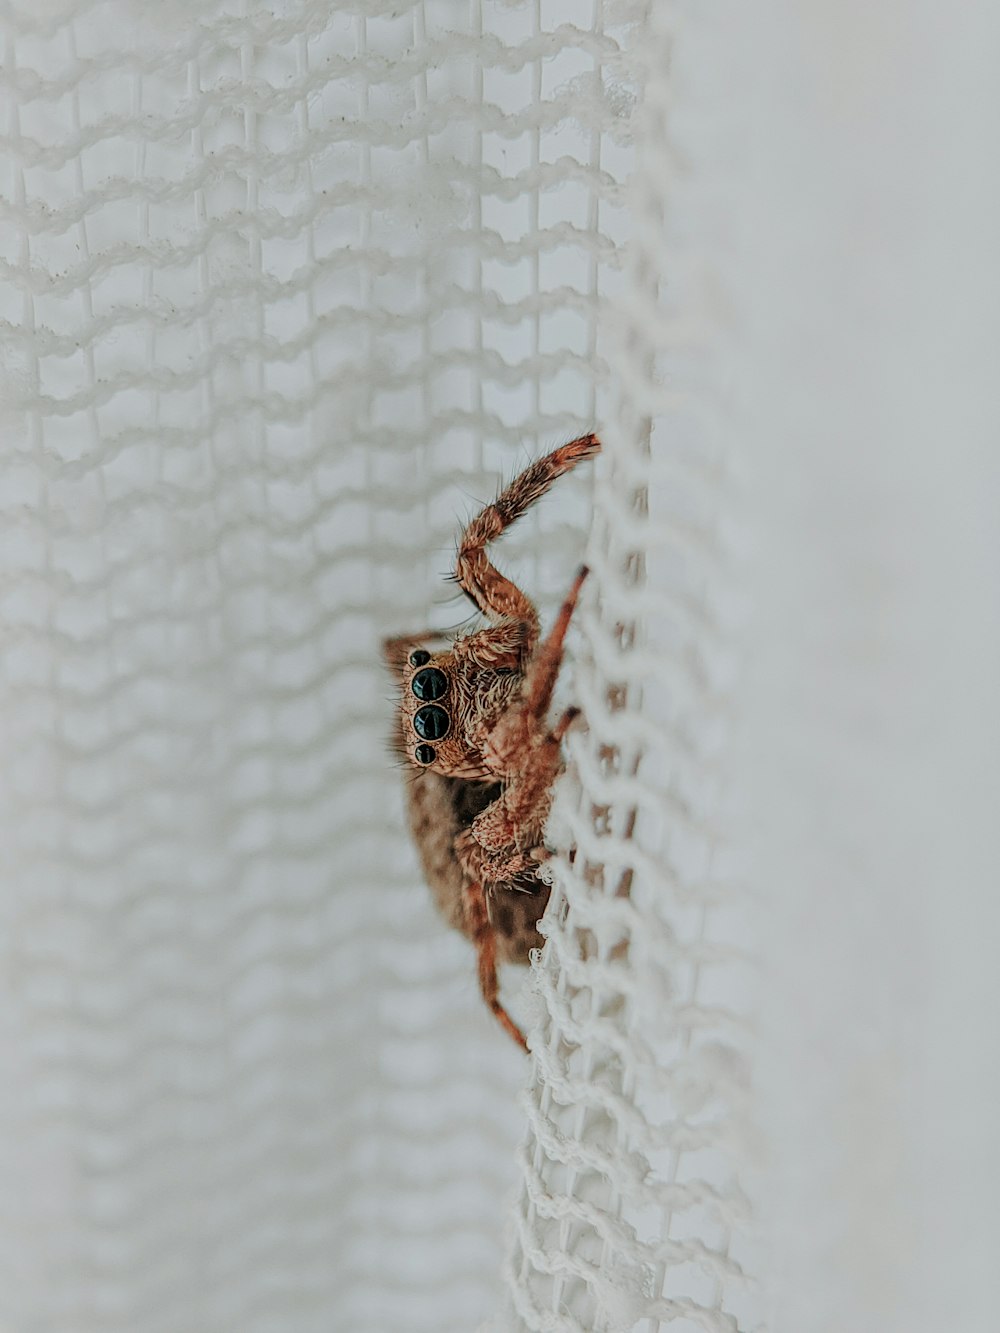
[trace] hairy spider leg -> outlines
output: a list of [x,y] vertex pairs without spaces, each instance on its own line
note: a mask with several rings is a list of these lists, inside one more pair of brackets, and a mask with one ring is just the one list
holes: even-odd
[[[544,642],[539,646],[529,664],[519,699],[497,723],[490,735],[485,748],[490,769],[501,779],[512,780],[516,778],[523,764],[526,743],[536,740],[544,724],[562,662],[565,637],[583,585],[589,571],[585,565],[579,571]],[[546,738],[558,742],[561,733]]]
[[[553,729],[546,729],[546,716],[561,663],[565,636],[588,569],[581,568],[547,637],[530,664],[521,697],[499,721],[487,741],[486,750],[490,769],[505,782],[502,795],[475,818],[467,835],[462,857],[469,871],[490,882],[508,880],[527,866],[544,858],[542,835],[551,802],[551,789],[561,764],[561,738],[580,712],[575,708],[567,709]],[[477,862],[470,843],[474,841],[482,849]]]
[[455,577],[461,588],[492,623],[513,619],[524,623],[525,656],[533,650],[540,631],[537,611],[528,597],[492,565],[484,549],[497,538],[549,489],[553,482],[584,459],[599,451],[600,443],[595,435],[588,434],[553,451],[527,468],[467,526],[458,548]]
[[502,1026],[521,1048],[527,1051],[527,1044],[523,1034],[511,1018],[499,999],[499,987],[496,964],[496,937],[494,928],[489,916],[486,892],[482,883],[477,880],[465,884],[463,894],[468,932],[477,952],[479,981],[483,998]]
[[565,637],[583,585],[589,573],[587,566],[582,565],[559,611],[556,619],[546,639],[537,651],[528,668],[522,692],[527,711],[536,720],[543,720],[548,711],[562,661]]
[[486,669],[505,668],[509,670],[519,670],[529,650],[529,641],[532,630],[531,625],[521,619],[507,619],[456,640],[452,648],[457,660],[468,659],[478,667]]

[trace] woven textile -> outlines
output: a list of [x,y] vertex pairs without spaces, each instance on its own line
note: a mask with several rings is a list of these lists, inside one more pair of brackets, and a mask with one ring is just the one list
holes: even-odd
[[587,558],[594,570],[595,593],[582,615],[587,641],[576,679],[589,731],[572,739],[570,770],[550,827],[556,843],[576,848],[575,859],[559,865],[547,922],[549,944],[535,978],[539,1023],[533,1035],[534,1077],[525,1101],[529,1128],[520,1156],[523,1183],[508,1274],[510,1327],[572,1331],[671,1327],[726,1330],[751,1309],[742,1258],[750,1208],[740,1177],[747,1150],[746,971],[749,931],[739,912],[742,892],[729,867],[722,819],[733,603],[728,555],[731,493],[716,342],[723,337],[704,290],[715,269],[703,243],[676,226],[681,212],[710,232],[719,222],[721,201],[683,166],[685,143],[672,127],[672,72],[688,86],[688,108],[702,137],[713,121],[707,94],[717,76],[695,67],[698,38],[675,33],[676,15],[664,9],[651,13],[635,55],[643,101],[636,119],[636,165],[629,192],[634,232],[610,351],[616,390],[607,431],[608,476],[599,490]]
[[[0,869],[0,1329],[14,1333],[602,1333],[991,1333],[996,1324],[996,1008],[998,713],[995,241],[1000,193],[990,179],[1000,19],[980,0],[953,14],[924,0],[688,4],[685,0],[162,0],[0,0]],[[378,650],[384,634],[460,628],[469,610],[446,580],[461,524],[531,457],[594,429],[603,455],[559,482],[494,553],[550,620],[582,558],[591,566],[558,694],[581,705],[550,822],[552,897],[532,970],[507,969],[504,997],[530,1039],[526,1060],[481,1005],[469,943],[437,918],[405,830],[403,787],[389,750],[393,702]]]

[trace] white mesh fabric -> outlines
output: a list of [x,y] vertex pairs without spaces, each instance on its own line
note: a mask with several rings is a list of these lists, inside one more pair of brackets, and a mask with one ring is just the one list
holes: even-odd
[[[569,740],[570,766],[550,828],[556,843],[576,849],[574,861],[561,861],[545,929],[549,943],[534,979],[540,1004],[532,1037],[534,1077],[525,1098],[529,1131],[520,1155],[522,1182],[509,1267],[507,1327],[582,1333],[662,1328],[727,1330],[752,1313],[743,1261],[749,1206],[741,1175],[746,1155],[748,1072],[746,992],[749,930],[740,913],[746,895],[728,863],[724,793],[726,740],[732,709],[731,480],[719,355],[726,334],[713,304],[722,270],[713,243],[725,229],[727,197],[711,169],[684,170],[684,154],[719,137],[711,99],[725,77],[705,57],[713,48],[696,20],[677,35],[671,11],[653,10],[634,50],[644,100],[637,119],[637,164],[628,195],[635,235],[615,319],[612,365],[617,392],[605,431],[608,476],[599,489],[587,558],[593,569],[592,593],[579,617],[587,643],[575,679],[589,730]],[[673,81],[685,89],[683,128],[673,127]]]

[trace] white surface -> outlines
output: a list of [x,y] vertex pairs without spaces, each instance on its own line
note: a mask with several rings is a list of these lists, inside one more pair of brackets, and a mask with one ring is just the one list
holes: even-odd
[[758,544],[749,572],[755,610],[742,765],[735,772],[758,857],[754,878],[766,899],[767,1045],[759,1092],[772,1160],[766,1202],[774,1238],[774,1329],[807,1333],[996,1328],[1000,1284],[996,1255],[1000,1062],[993,1030],[1000,994],[996,961],[1000,856],[1000,720],[994,695],[1000,667],[997,374],[1000,278],[995,252],[1000,192],[988,164],[997,152],[998,99],[994,68],[1000,25],[995,9],[978,3],[953,12],[928,4],[802,6],[774,2],[762,8],[747,43],[758,77],[747,193],[744,307],[752,317],[744,364],[747,502]]

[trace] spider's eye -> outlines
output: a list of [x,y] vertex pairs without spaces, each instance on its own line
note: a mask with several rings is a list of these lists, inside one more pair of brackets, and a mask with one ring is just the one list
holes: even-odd
[[433,747],[427,744],[421,744],[415,747],[414,754],[418,762],[425,765],[432,763],[436,757],[436,752]]
[[435,700],[441,697],[446,693],[448,686],[447,678],[442,671],[434,667],[430,667],[418,672],[411,682],[411,688],[414,695],[421,700]]
[[417,667],[422,666],[430,660],[430,653],[424,650],[416,650],[410,654],[408,659],[411,666]]
[[418,710],[413,719],[414,730],[423,740],[439,740],[445,736],[450,726],[450,720],[446,710],[436,705],[428,705]]

